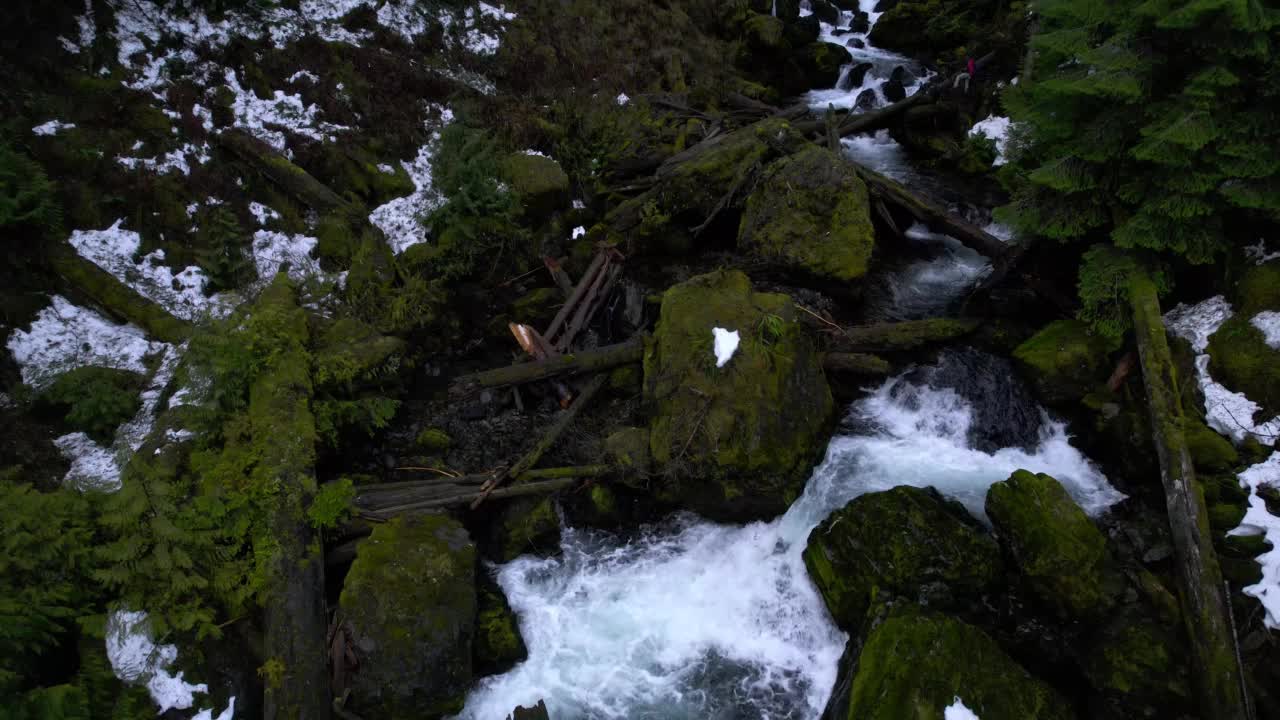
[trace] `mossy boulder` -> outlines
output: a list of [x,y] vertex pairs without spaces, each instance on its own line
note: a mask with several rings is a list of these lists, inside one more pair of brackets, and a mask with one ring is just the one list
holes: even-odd
[[1098,618],[1112,608],[1125,584],[1107,548],[1104,536],[1055,479],[1047,475],[1018,470],[1009,479],[992,485],[987,495],[985,508],[1001,540],[1007,547],[1028,585],[1044,603],[1064,619]]
[[1014,358],[1031,382],[1039,397],[1047,404],[1063,404],[1078,401],[1107,379],[1108,372],[1108,356],[1115,348],[1099,335],[1092,332],[1088,325],[1076,320],[1061,320],[1051,323],[1015,349]]
[[500,587],[494,581],[486,579],[480,583],[477,600],[478,608],[474,646],[474,668],[477,677],[505,673],[527,658],[528,652],[519,628],[517,619]]
[[805,80],[809,88],[833,88],[839,79],[843,65],[851,61],[851,57],[847,49],[841,45],[818,41],[805,46],[799,50],[796,59],[804,75]]
[[548,555],[555,553],[560,546],[560,524],[553,501],[549,497],[537,498],[518,498],[505,501],[489,524],[489,529],[485,537],[485,555],[496,562],[505,563],[525,554]]
[[527,215],[534,218],[544,218],[557,211],[568,209],[570,202],[570,184],[568,176],[557,161],[545,156],[523,153],[515,153],[506,158],[502,166],[503,178],[522,202]]
[[627,482],[628,476],[642,475],[647,473],[651,461],[649,438],[649,430],[645,428],[625,428],[610,435],[605,441],[605,453],[609,461],[621,472],[623,482]]
[[1230,296],[1233,305],[1239,313],[1252,317],[1263,310],[1280,310],[1280,260],[1274,260],[1260,265],[1254,264],[1247,266],[1231,291]]
[[1207,473],[1219,473],[1228,471],[1239,462],[1239,453],[1229,440],[1198,420],[1188,418],[1184,425],[1184,437],[1196,469]]
[[418,448],[429,453],[442,453],[448,450],[453,444],[453,440],[447,432],[440,428],[436,427],[428,427],[420,432],[415,441]]
[[753,14],[744,22],[742,31],[747,47],[756,52],[761,51],[778,51],[785,47],[784,32],[785,23],[778,18],[764,14]]
[[993,589],[1004,571],[998,546],[992,538],[979,530],[963,508],[946,501],[935,490],[904,487],[860,496],[832,515],[810,533],[803,557],[809,574],[838,625],[849,632],[858,632],[872,603],[894,596],[937,609],[963,604],[965,598],[976,599]]
[[1257,312],[1240,312],[1225,322],[1209,339],[1207,351],[1210,357],[1210,371],[1215,380],[1232,390],[1243,393],[1263,409],[1261,415],[1270,418],[1280,413],[1280,351],[1268,346],[1262,332],[1249,321]]
[[379,526],[360,545],[341,592],[340,608],[352,631],[359,669],[352,681],[352,706],[357,713],[387,718],[432,718],[460,711],[473,679],[472,660],[477,614],[475,549],[462,526],[443,515],[401,517]]
[[1004,652],[994,640],[977,627],[943,616],[909,611],[891,616],[871,632],[859,658],[850,694],[847,714],[840,715],[851,720],[938,720],[957,697],[982,720],[1070,720],[1074,715],[1065,701],[1048,685],[1032,676]]
[[798,153],[774,162],[766,169],[763,180],[748,198],[739,230],[739,249],[772,263],[824,280],[847,282],[859,279],[866,274],[874,246],[874,229],[870,220],[868,193],[865,186],[849,163],[829,149],[815,145]]
[[[717,519],[736,520],[767,517],[783,511],[799,494],[826,441],[826,432],[833,409],[832,397],[812,338],[800,322],[793,302],[785,295],[754,292],[749,279],[739,271],[719,271],[693,278],[665,292],[655,333],[646,344],[644,359],[644,398],[651,409],[650,446],[656,472],[666,476],[657,489],[659,498]],[[740,342],[735,354],[720,368],[713,351],[713,328],[739,332]]]
[[716,209],[721,200],[743,180],[776,158],[789,154],[806,142],[804,137],[783,120],[765,120],[698,144],[668,161],[658,172],[660,187],[659,204],[663,210],[674,217],[690,221],[691,226],[700,224]]
[[1082,668],[1091,685],[1114,710],[1114,717],[1175,717],[1193,699],[1190,694],[1191,684],[1187,664],[1188,652],[1177,625],[1163,624],[1126,614],[1113,620],[1099,632],[1082,659]]

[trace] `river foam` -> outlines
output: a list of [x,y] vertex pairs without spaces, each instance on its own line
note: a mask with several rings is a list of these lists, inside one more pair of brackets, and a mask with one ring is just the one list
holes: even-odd
[[934,486],[981,518],[986,488],[1020,468],[1053,474],[1088,512],[1096,514],[1123,497],[1110,486],[1096,467],[1069,443],[1062,424],[1045,418],[1038,446],[1031,450],[1008,448],[990,454],[971,449],[967,438],[973,421],[973,407],[954,391],[911,382],[906,375],[889,380],[849,410],[858,434],[835,437],[800,499],[779,519],[740,526],[717,525],[686,514],[628,541],[609,534],[564,527],[560,557],[522,557],[498,569],[497,578],[518,615],[530,658],[507,674],[485,679],[470,696],[461,719],[504,718],[517,704],[531,705],[543,698],[555,718],[737,718],[816,718],[821,714],[833,685],[846,636],[834,625],[807,575],[801,555],[810,530],[857,495],[901,485]]

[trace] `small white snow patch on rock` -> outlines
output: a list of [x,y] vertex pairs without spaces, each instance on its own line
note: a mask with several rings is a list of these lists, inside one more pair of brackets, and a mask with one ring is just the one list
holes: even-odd
[[717,368],[723,367],[735,354],[740,342],[740,335],[738,331],[731,331],[717,327],[712,329],[714,341],[714,350]]
[[1268,511],[1264,498],[1258,492],[1265,486],[1275,487],[1280,486],[1280,452],[1273,452],[1268,459],[1247,469],[1238,476],[1241,484],[1250,491],[1249,507],[1239,526],[1227,534],[1249,536],[1263,534],[1271,546],[1271,550],[1255,558],[1262,569],[1262,578],[1257,584],[1244,588],[1243,592],[1258,599],[1266,612],[1265,623],[1271,630],[1280,629],[1280,519]]
[[621,106],[629,103],[631,98],[624,93],[620,93],[615,100],[617,104]]
[[56,120],[51,120],[43,124],[35,127],[31,130],[35,135],[42,136],[53,136],[64,130],[74,129],[77,125],[70,123],[66,123]]
[[393,165],[382,163],[377,165],[378,170],[385,174],[394,175],[396,171]]
[[306,105],[299,94],[292,95],[276,90],[271,100],[261,100],[253,91],[241,86],[234,69],[227,69],[225,73],[225,85],[234,95],[232,107],[235,117],[235,125],[267,143],[289,158],[293,157],[288,145],[286,131],[322,142],[331,141],[334,133],[349,130],[347,127],[324,122],[319,119],[320,109],[315,105]]
[[1280,312],[1272,311],[1263,311],[1255,316],[1250,322],[1255,327],[1263,333],[1266,344],[1274,349],[1280,349]]
[[[187,157],[193,158],[197,164],[203,165],[209,162],[211,158],[209,145],[205,143],[200,146],[189,144],[160,156],[149,158],[135,158],[119,156],[116,159],[119,164],[127,168],[147,170],[159,174],[165,174],[178,172],[184,175],[190,175],[191,167]],[[141,141],[133,147],[136,151],[140,146]]]
[[54,296],[51,305],[39,312],[29,331],[15,330],[6,344],[20,368],[23,382],[39,390],[59,373],[79,367],[92,365],[134,371],[144,375],[147,371],[143,358],[164,349],[165,344],[148,340],[142,330],[132,325],[116,325],[94,311],[77,306],[60,296]]
[[290,278],[296,281],[323,274],[318,261],[310,255],[318,243],[318,238],[301,235],[292,235],[259,229],[254,235],[253,254],[260,281],[267,284],[287,265],[287,272]]
[[573,229],[571,238],[575,240],[586,236],[587,232],[584,226],[578,226]]
[[173,645],[157,646],[153,640],[146,613],[137,611],[115,611],[108,618],[106,638],[107,655],[118,678],[130,684],[145,684],[153,700],[159,706],[158,715],[173,709],[188,709],[194,704],[194,695],[208,693],[207,684],[188,684],[183,678],[183,673],[171,674],[169,669],[177,661],[177,648]]
[[98,444],[82,431],[55,438],[53,442],[62,454],[72,463],[62,482],[66,487],[82,491],[96,490],[106,492],[116,492],[121,486],[121,469],[114,451]]
[[992,115],[976,124],[969,131],[970,136],[981,135],[993,141],[998,155],[992,164],[996,166],[1004,165],[1007,161],[1005,154],[1007,143],[1007,138],[1011,123],[1009,118]]
[[371,223],[383,232],[394,253],[399,254],[409,247],[427,241],[427,231],[421,222],[425,217],[444,204],[445,199],[433,185],[432,160],[434,153],[434,144],[430,143],[419,149],[417,157],[411,162],[401,162],[417,189],[409,196],[394,199],[372,211],[369,217]]
[[944,709],[944,720],[979,720],[978,716],[972,711],[964,705],[958,695],[954,700],[953,704]]
[[1168,312],[1164,318],[1167,328],[1176,335],[1188,340],[1197,353],[1204,353],[1208,345],[1209,339],[1233,314],[1230,303],[1222,296],[1217,296],[1194,305],[1180,304]]
[[301,70],[296,72],[288,78],[286,82],[291,84],[299,82],[301,80],[305,80],[312,84],[317,84],[320,80],[320,78],[312,72],[305,70]]
[[251,202],[249,206],[249,210],[260,226],[266,226],[268,222],[280,219],[281,217],[280,213],[261,203],[255,202]]
[[586,208],[584,201],[579,199],[574,199],[572,202],[572,208],[576,210],[582,210]]

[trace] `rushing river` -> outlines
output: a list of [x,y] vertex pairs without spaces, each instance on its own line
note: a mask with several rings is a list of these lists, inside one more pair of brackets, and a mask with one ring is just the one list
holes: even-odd
[[[800,558],[810,531],[833,511],[859,495],[903,485],[932,486],[963,503],[980,519],[986,488],[1020,468],[1053,474],[1088,512],[1096,513],[1121,498],[1095,466],[1068,443],[1064,428],[1023,396],[990,392],[990,387],[1015,385],[1008,363],[969,351],[888,380],[852,406],[801,498],[783,515],[773,521],[726,527],[683,514],[641,536],[623,540],[607,533],[563,528],[561,555],[551,558],[522,557],[498,569],[498,579],[519,617],[530,658],[507,674],[484,679],[469,697],[462,719],[503,719],[515,706],[545,700],[555,719],[812,719],[821,715],[832,688],[846,637],[832,622]],[[921,317],[941,312],[987,269],[985,262],[953,240],[918,227],[908,233],[911,239],[934,248],[924,259],[890,271],[884,282],[886,316]],[[873,48],[863,48],[850,62],[873,61],[862,88],[812,93],[811,103],[851,106],[859,90],[874,87],[907,60]],[[910,183],[913,175],[899,148],[885,137],[846,140],[845,149],[859,160]],[[824,36],[837,40],[866,37],[823,26]]]

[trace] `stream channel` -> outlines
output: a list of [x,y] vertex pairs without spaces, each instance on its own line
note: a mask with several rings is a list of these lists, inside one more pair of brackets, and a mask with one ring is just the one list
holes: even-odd
[[[517,705],[532,706],[542,699],[556,720],[601,719],[816,719],[821,715],[833,687],[847,636],[835,626],[808,576],[801,556],[809,534],[825,517],[859,495],[905,485],[934,488],[962,503],[982,521],[986,488],[1020,468],[1054,475],[1090,515],[1099,513],[1121,498],[1094,464],[1069,444],[1064,427],[1020,391],[1009,362],[968,349],[945,353],[934,366],[914,368],[875,387],[850,407],[801,497],[778,519],[741,526],[719,525],[685,513],[627,539],[596,531],[563,527],[561,554],[552,558],[522,557],[497,569],[497,578],[517,614],[530,657],[511,671],[479,682],[459,718],[478,720],[504,718]],[[954,240],[916,226],[907,235],[920,246],[914,260],[886,269],[874,280],[871,319],[908,319],[944,315],[989,268],[983,258]],[[886,104],[879,87],[898,65],[924,75],[909,59],[869,46],[851,49],[850,65],[872,63],[859,86],[852,88],[846,76],[836,88],[809,94],[814,109],[854,107],[861,92],[873,91],[875,108]],[[844,140],[844,150],[857,161],[917,189],[937,181],[913,170],[901,148],[884,133]],[[847,30],[853,14],[844,13],[841,28],[823,24],[823,39],[843,44],[868,37]],[[860,1],[874,24],[876,0]]]

